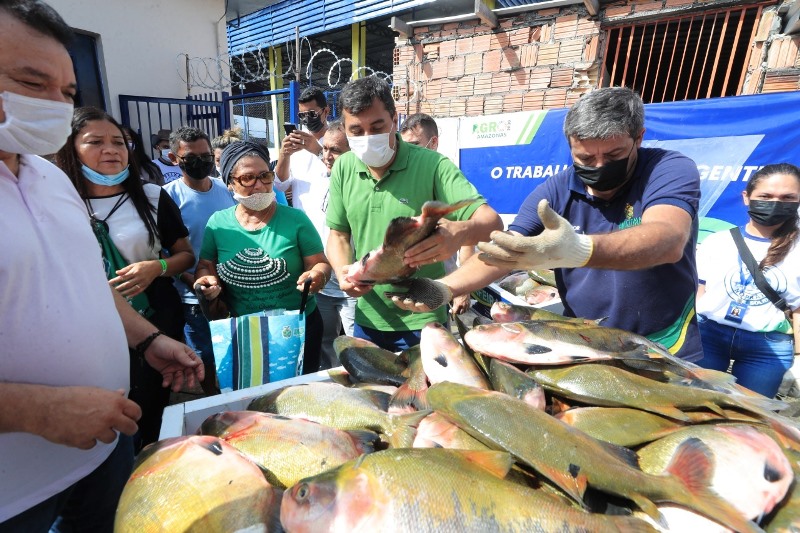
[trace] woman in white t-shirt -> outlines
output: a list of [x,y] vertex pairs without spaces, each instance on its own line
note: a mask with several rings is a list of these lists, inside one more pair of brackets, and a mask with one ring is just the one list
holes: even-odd
[[783,163],[764,166],[748,182],[743,197],[750,219],[740,230],[748,247],[769,284],[786,302],[793,317],[792,321],[758,288],[743,261],[729,231],[719,232],[708,237],[698,249],[697,264],[699,281],[697,310],[704,356],[697,364],[706,368],[726,371],[732,363],[731,371],[741,385],[769,397],[776,395],[784,374],[792,365],[800,340],[800,250],[796,245],[800,231],[798,227],[798,209],[800,205],[800,169],[794,165]]
[[[194,265],[194,254],[177,205],[159,185],[141,182],[138,165],[132,157],[121,127],[111,116],[98,108],[84,107],[75,109],[72,122],[72,131],[65,145],[56,155],[56,163],[68,176],[84,201],[103,253],[104,265],[111,285],[162,332],[177,340],[183,340],[183,320],[182,303],[171,278]],[[169,402],[169,389],[161,388],[161,374],[138,357],[131,356],[131,390],[129,397],[141,406],[143,414],[139,422],[140,437],[135,444],[145,445],[158,439],[163,409]]]

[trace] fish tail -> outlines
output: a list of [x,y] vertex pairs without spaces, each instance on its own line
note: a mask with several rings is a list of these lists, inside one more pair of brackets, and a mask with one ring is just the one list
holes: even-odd
[[406,413],[412,411],[421,411],[431,409],[427,397],[427,386],[423,388],[419,389],[412,388],[407,380],[395,392],[390,399],[389,404],[389,411],[393,413]]
[[741,512],[728,502],[724,500],[710,488],[711,479],[713,475],[712,455],[707,446],[698,438],[690,438],[683,442],[677,449],[665,472],[676,478],[681,483],[683,490],[675,488],[666,499],[685,506],[717,522],[738,532],[759,532],[764,531],[754,523],[743,516]]
[[394,448],[411,448],[416,435],[417,427],[420,421],[429,415],[432,411],[427,410],[401,415],[393,416],[390,430],[386,432],[390,446]]

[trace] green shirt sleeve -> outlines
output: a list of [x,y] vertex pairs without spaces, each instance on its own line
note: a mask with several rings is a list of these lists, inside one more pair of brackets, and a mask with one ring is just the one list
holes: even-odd
[[351,230],[344,207],[343,198],[343,179],[350,173],[356,171],[353,167],[351,159],[355,157],[352,153],[345,153],[337,159],[332,169],[330,180],[328,198],[328,203],[326,213],[326,224],[332,229],[344,233],[350,234]]

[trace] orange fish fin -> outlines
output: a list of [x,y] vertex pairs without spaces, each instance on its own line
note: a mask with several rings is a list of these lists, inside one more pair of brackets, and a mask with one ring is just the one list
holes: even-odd
[[500,451],[458,450],[457,452],[461,455],[468,461],[484,469],[499,478],[505,478],[514,463],[513,457],[508,452]]
[[584,505],[583,498],[587,487],[588,481],[586,475],[580,471],[580,467],[576,465],[570,465],[568,471],[547,467],[542,467],[539,472],[549,479],[577,502],[583,506]]
[[407,381],[399,387],[389,400],[389,411],[394,413],[403,412],[407,412],[415,410],[426,410],[431,408],[427,399],[427,386],[421,389],[413,389]]
[[722,498],[709,488],[713,474],[712,454],[707,445],[697,438],[689,438],[678,447],[665,472],[679,479],[688,493],[688,499],[693,501],[692,509],[717,522],[738,532],[759,532],[764,531],[754,523],[743,516],[740,511]]

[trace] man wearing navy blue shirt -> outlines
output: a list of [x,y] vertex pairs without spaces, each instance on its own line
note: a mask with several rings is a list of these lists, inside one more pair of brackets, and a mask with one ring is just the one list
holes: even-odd
[[601,88],[582,97],[568,112],[563,129],[570,145],[573,166],[542,183],[525,200],[508,232],[492,232],[492,242],[477,245],[482,253],[437,282],[416,281],[405,294],[394,293],[393,299],[402,309],[423,310],[449,300],[451,294],[464,294],[482,287],[513,270],[553,268],[566,315],[592,318],[609,317],[604,325],[638,333],[664,345],[677,356],[693,362],[703,357],[694,308],[697,281],[695,255],[700,189],[699,173],[694,162],[678,152],[641,147],[644,131],[644,108],[641,98],[629,88]]

